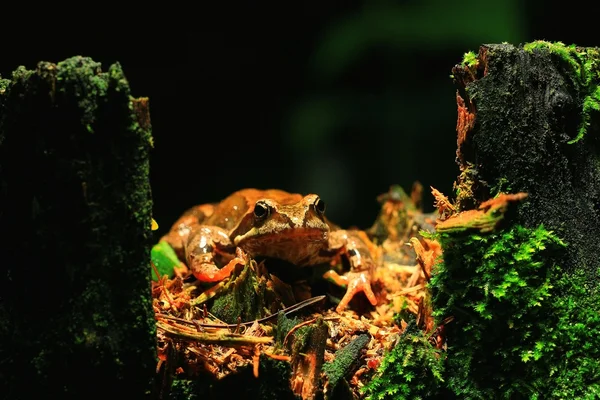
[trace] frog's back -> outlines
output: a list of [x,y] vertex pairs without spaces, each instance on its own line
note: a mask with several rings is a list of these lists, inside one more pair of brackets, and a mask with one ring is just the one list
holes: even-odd
[[262,190],[250,188],[243,189],[233,193],[223,200],[215,205],[214,212],[205,222],[206,224],[220,227],[227,230],[235,228],[239,223],[248,213],[252,211],[256,202],[261,199],[272,199],[283,205],[293,204],[302,200],[303,196],[295,193],[290,193],[277,189],[272,189]]
[[300,194],[294,193],[290,193],[282,190],[276,189],[268,189],[264,190],[254,189],[243,189],[235,193],[237,193],[245,197],[248,201],[250,207],[252,207],[258,200],[263,199],[269,199],[277,201],[280,205],[288,205],[297,203],[302,200],[303,196]]

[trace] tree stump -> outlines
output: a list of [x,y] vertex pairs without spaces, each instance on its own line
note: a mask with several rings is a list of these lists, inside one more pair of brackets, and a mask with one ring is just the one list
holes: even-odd
[[[448,347],[445,383],[460,398],[591,398],[600,395],[600,265],[600,165],[599,161],[600,118],[600,50],[539,41],[517,47],[509,44],[483,45],[477,55],[470,53],[453,70],[458,86],[458,142],[457,159],[461,172],[456,184],[456,209],[463,212],[437,224],[438,233],[443,249],[443,261],[432,278],[433,307],[438,323],[451,315],[455,319],[445,327]],[[493,229],[479,229],[472,222],[483,218],[494,223]],[[490,202],[483,202],[501,193],[511,193]],[[520,200],[513,205],[499,203]]]
[[0,237],[2,253],[0,356],[3,398],[12,399],[43,397],[84,398],[91,395],[106,398],[121,396],[137,398],[151,395],[156,364],[156,339],[150,293],[151,208],[152,204],[149,176],[149,153],[152,143],[148,98],[133,98],[120,65],[114,64],[104,73],[99,63],[84,57],[73,57],[57,64],[42,62],[32,71],[19,66],[10,79],[0,80]]

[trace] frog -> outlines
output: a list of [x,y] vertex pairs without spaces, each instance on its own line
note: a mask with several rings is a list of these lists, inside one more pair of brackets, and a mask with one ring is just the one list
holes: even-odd
[[[301,268],[328,265],[332,266],[323,276],[339,285],[346,287],[346,291],[335,310],[339,313],[345,310],[355,295],[362,291],[371,305],[377,305],[377,299],[371,287],[371,277],[376,264],[377,255],[367,235],[358,229],[343,229],[329,220],[325,215],[326,203],[316,193],[305,194],[293,193],[278,189],[267,189],[245,188],[231,194],[219,202],[202,204],[192,207],[185,211],[160,240],[168,242],[199,282],[219,282],[230,276],[238,265],[245,265],[249,259],[260,257],[283,260],[295,268]],[[349,271],[339,275],[334,269],[344,258],[350,267]]]

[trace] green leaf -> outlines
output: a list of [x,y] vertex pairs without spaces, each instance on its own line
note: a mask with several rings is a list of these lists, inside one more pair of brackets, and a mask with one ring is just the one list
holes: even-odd
[[[175,252],[167,242],[159,242],[158,244],[154,245],[151,251],[151,260],[161,276],[167,275],[170,278],[174,276],[174,268],[179,266],[180,262]],[[152,270],[152,279],[157,282],[158,279],[153,267]]]

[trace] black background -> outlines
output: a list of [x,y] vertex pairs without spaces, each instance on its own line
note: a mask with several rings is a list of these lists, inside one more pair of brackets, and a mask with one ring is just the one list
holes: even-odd
[[[386,1],[310,2],[297,6],[247,2],[231,3],[209,7],[202,3],[185,5],[163,4],[132,4],[129,10],[102,3],[85,3],[88,11],[79,15],[75,6],[63,6],[33,17],[28,11],[2,11],[0,75],[6,78],[20,64],[32,69],[39,60],[57,62],[74,55],[88,56],[102,64],[105,71],[114,61],[122,64],[134,96],[149,96],[155,146],[151,156],[151,179],[154,201],[154,214],[163,232],[182,211],[193,204],[218,200],[240,187],[276,187],[291,191],[319,193],[328,203],[329,217],[342,225],[369,226],[379,209],[375,197],[396,182],[408,190],[415,179],[450,195],[458,170],[455,163],[456,88],[449,76],[453,67],[467,50],[477,50],[479,44],[506,41],[515,44],[540,39],[590,46],[600,45],[595,14],[580,4],[506,1],[503,6],[470,1],[452,3],[430,0],[395,2]],[[349,55],[344,63],[334,64],[336,51]],[[381,25],[368,12],[380,9]],[[380,27],[387,24],[399,30],[391,33]],[[432,210],[430,194],[426,192],[425,205]],[[350,27],[333,38],[339,26]],[[397,18],[397,23],[390,23],[387,16]]]

